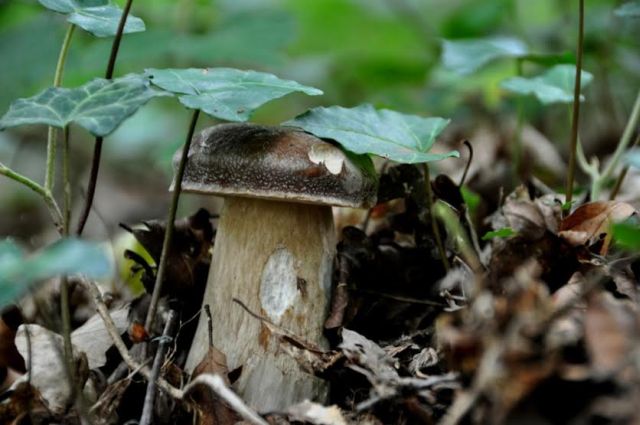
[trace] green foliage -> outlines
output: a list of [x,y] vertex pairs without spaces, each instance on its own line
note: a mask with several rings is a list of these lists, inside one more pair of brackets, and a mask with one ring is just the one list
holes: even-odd
[[458,157],[458,152],[453,151],[445,154],[437,154],[427,153],[433,144],[436,138],[450,121],[442,118],[425,118],[417,116],[403,114],[390,110],[377,110],[367,103],[354,108],[346,108],[338,106],[315,108],[297,117],[286,124],[300,127],[319,137],[334,139],[346,149],[355,153],[364,154],[375,154],[398,162],[411,163],[431,162],[450,157]]
[[494,231],[491,231],[487,232],[483,237],[482,235],[482,240],[485,241],[490,240],[496,238],[506,238],[511,237],[517,235],[517,232],[513,230],[513,229],[509,227],[505,227],[505,228],[498,229]]
[[198,109],[214,117],[230,121],[247,121],[253,111],[268,101],[281,97],[293,92],[302,92],[308,95],[321,95],[322,91],[314,88],[302,85],[294,81],[280,79],[274,75],[255,71],[245,71],[228,68],[192,69],[147,69],[146,73],[155,85],[173,93],[180,94],[179,99],[182,104],[189,108]]
[[[98,37],[106,37],[115,35],[123,11],[108,0],[38,0],[42,5],[54,11],[68,15],[67,21],[74,24]],[[144,22],[139,18],[129,15],[125,24],[124,32],[128,33],[144,31],[145,27]]]
[[525,43],[516,38],[510,37],[489,37],[485,38],[456,40],[443,40],[443,46],[442,61],[444,66],[448,69],[462,75],[473,73],[481,67],[493,60],[501,58],[519,58],[528,54],[528,49]]
[[622,5],[615,10],[614,13],[616,16],[628,18],[636,18],[640,17],[640,2],[636,1],[631,1]]
[[9,239],[0,241],[0,308],[14,301],[24,293],[32,283],[60,275],[83,274],[90,278],[95,279],[110,277],[113,272],[111,262],[104,248],[100,244],[71,238],[69,239],[62,239],[30,256],[25,256],[25,252]]
[[640,251],[640,225],[637,220],[630,221],[614,224],[612,225],[613,233],[613,237],[617,244],[624,248],[636,251]]
[[[501,83],[501,87],[512,92],[523,95],[535,95],[544,105],[555,103],[573,103],[576,68],[574,65],[556,65],[538,76],[530,78],[518,77],[509,78]],[[586,87],[593,79],[592,74],[583,70],[581,73],[581,88]],[[584,96],[580,95],[580,100],[584,101]]]
[[80,87],[74,89],[60,88],[49,88],[31,98],[19,99],[13,102],[9,110],[0,120],[0,129],[27,124],[45,124],[58,127],[64,127],[73,122],[97,136],[104,136],[112,132],[128,117],[153,97],[167,95],[166,93],[152,89],[147,79],[133,74],[113,80],[96,79]]

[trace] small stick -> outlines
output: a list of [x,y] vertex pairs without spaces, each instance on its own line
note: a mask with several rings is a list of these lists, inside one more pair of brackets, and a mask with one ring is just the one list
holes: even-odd
[[[226,385],[224,381],[219,375],[209,374],[204,374],[199,376],[191,382],[182,390],[175,387],[170,384],[162,377],[158,377],[157,382],[158,387],[175,399],[182,400],[192,391],[194,387],[201,384],[207,386],[213,391],[248,422],[255,425],[270,425],[248,406],[230,389]],[[86,279],[82,279],[82,283],[86,286],[94,299],[98,313],[101,317],[108,332],[116,348],[123,359],[132,370],[137,370],[141,375],[147,379],[151,379],[151,372],[147,366],[137,363],[129,354],[128,350],[117,329],[102,298],[100,291],[95,283]]]
[[170,310],[168,319],[167,319],[163,333],[160,339],[153,365],[151,372],[151,376],[148,381],[141,418],[139,424],[142,425],[151,425],[153,418],[153,411],[156,392],[157,380],[160,375],[160,372],[169,343],[173,340],[172,335],[177,315],[176,310]]
[[156,277],[151,299],[145,322],[145,329],[150,333],[153,326],[163,284],[170,249],[172,241],[175,221],[186,163],[188,159],[188,154],[200,111],[194,110],[184,145],[183,150],[175,179],[173,194],[167,219],[160,260],[157,269]]

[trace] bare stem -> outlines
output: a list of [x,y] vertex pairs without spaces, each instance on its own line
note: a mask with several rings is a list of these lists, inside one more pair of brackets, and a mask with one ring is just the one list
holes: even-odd
[[153,411],[155,399],[157,380],[160,375],[160,371],[164,360],[165,354],[172,339],[173,328],[177,317],[177,314],[175,310],[171,310],[166,322],[162,337],[160,339],[154,360],[150,378],[148,382],[144,401],[142,414],[139,424],[142,425],[151,425],[153,418]]
[[[92,206],[94,198],[101,158],[101,154],[103,142],[103,137],[96,137],[94,146],[94,150],[90,174],[85,201],[84,206],[78,224],[76,232],[78,236],[82,234]],[[112,79],[116,61],[126,21],[130,11],[133,0],[127,0],[119,22],[117,30],[113,41],[110,55],[105,73],[105,79]]]
[[199,110],[194,110],[184,145],[182,154],[175,177],[173,194],[166,223],[166,226],[160,260],[157,268],[156,277],[149,309],[147,313],[145,324],[145,328],[150,332],[153,326],[164,279],[168,256],[173,236],[174,224],[178,206],[184,172],[192,139],[199,115]]
[[[614,200],[616,197],[629,170],[629,166],[625,166],[622,170],[618,178],[610,195],[610,200]],[[631,146],[632,148],[640,145],[640,133],[639,133]]]
[[43,199],[49,210],[55,225],[60,231],[62,230],[63,216],[57,204],[50,191],[45,188],[36,182],[23,175],[18,173],[1,163],[0,164],[0,175],[3,175],[25,186],[35,192]]
[[427,201],[432,230],[439,254],[445,271],[449,272],[450,266],[442,240],[437,222],[435,216],[433,207],[434,205],[433,196],[431,186],[429,168],[427,163],[423,163],[423,167]]
[[[75,375],[71,337],[71,322],[69,298],[69,283],[67,277],[61,278],[60,296],[61,300],[60,303],[62,323],[62,332],[64,347],[64,355],[67,366],[71,387],[75,389]],[[65,237],[69,235],[70,211],[71,204],[69,174],[69,129],[67,125],[63,130],[63,181],[64,193],[63,216],[63,228],[62,233]]]
[[579,25],[575,80],[574,89],[573,109],[570,148],[570,152],[568,172],[566,186],[566,203],[572,202],[573,188],[576,164],[576,155],[578,132],[580,109],[580,99],[581,77],[583,51],[584,29],[584,0],[579,0]]
[[[47,142],[47,150],[46,169],[44,187],[51,192],[54,186],[55,178],[56,140],[56,129],[53,127],[48,127]],[[70,24],[67,29],[59,54],[54,74],[53,87],[58,87],[61,85],[66,61],[71,41],[75,28],[75,24]]]
[[[517,100],[517,119],[515,131],[515,138],[512,150],[513,174],[513,183],[517,186],[519,176],[521,171],[522,155],[523,147],[522,136],[524,124],[524,97],[520,96]],[[516,58],[516,74],[521,77],[523,74],[523,60],[520,58]]]
[[70,166],[69,132],[69,128],[67,125],[63,130],[63,168],[62,172],[63,176],[63,189],[64,193],[63,210],[63,232],[64,236],[68,236],[70,232],[71,206],[71,189],[69,172]]

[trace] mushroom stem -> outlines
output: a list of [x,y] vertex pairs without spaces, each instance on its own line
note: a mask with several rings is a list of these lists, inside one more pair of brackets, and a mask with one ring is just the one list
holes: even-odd
[[[324,381],[302,371],[297,362],[278,347],[279,342],[262,323],[249,315],[232,300],[236,298],[242,301],[249,309],[269,318],[275,324],[314,344],[327,346],[322,333],[329,302],[332,266],[336,242],[331,206],[327,206],[233,197],[225,200],[218,228],[204,301],[211,309],[213,320],[213,344],[226,355],[229,371],[242,366],[242,373],[233,387],[247,403],[258,411],[282,410],[295,403],[310,399],[322,402],[328,392]],[[189,372],[202,360],[209,347],[207,318],[202,314],[186,366]]]

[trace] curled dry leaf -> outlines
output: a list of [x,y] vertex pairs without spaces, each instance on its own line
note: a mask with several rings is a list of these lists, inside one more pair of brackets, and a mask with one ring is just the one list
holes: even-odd
[[[240,419],[236,412],[232,409],[214,393],[207,388],[201,386],[194,389],[191,395],[196,404],[197,416],[197,425],[231,425],[237,423]],[[228,387],[230,385],[228,374],[226,355],[214,347],[209,347],[209,350],[203,359],[195,368],[193,374],[194,378],[199,375],[208,373],[220,375]]]
[[634,207],[627,203],[616,201],[597,201],[585,204],[579,207],[570,215],[561,222],[559,235],[571,244],[575,246],[584,245],[591,245],[595,243],[603,236],[605,241],[599,251],[601,255],[607,254],[610,237],[609,230],[612,223],[619,222],[624,220],[637,213]]

